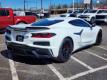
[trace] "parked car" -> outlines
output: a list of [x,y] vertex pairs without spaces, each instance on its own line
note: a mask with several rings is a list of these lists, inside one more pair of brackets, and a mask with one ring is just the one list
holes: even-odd
[[36,12],[26,11],[15,11],[14,14],[16,14],[18,16],[35,16],[36,18],[40,18],[39,17]]
[[96,22],[103,22],[107,23],[107,9],[102,9],[104,10],[100,10],[100,11],[96,16]]
[[70,13],[67,13],[59,15],[61,17],[76,17],[76,14]]
[[35,12],[27,11],[26,11],[25,14],[25,16],[36,16],[38,19],[39,17]]
[[40,18],[49,18],[50,16],[50,14],[48,13],[39,13],[36,15]]
[[90,10],[77,10],[63,14],[60,15],[60,17],[77,17],[88,12]]
[[34,16],[17,16],[11,8],[0,8],[0,30],[2,30],[6,28],[7,26],[11,25],[20,24],[18,23],[23,23],[28,24],[36,21],[36,17]]
[[94,23],[96,18],[97,13],[101,10],[89,10],[88,12],[79,16],[78,17],[86,20],[92,23]]
[[87,9],[83,10],[80,10],[77,15],[78,18],[80,15],[83,15],[89,12],[90,10],[91,9]]
[[49,10],[40,10],[42,11],[38,11],[37,14],[41,20],[42,17],[43,18],[49,18],[50,16]]
[[56,17],[54,18],[50,18],[41,20],[37,22],[35,22],[29,25],[19,25],[9,26],[6,31],[5,35],[5,39],[7,47],[7,49],[13,52],[17,52],[20,51],[20,55],[23,51],[22,56],[24,53],[25,52],[31,55],[32,54],[36,56],[37,58],[44,57],[52,58],[60,62],[64,62],[68,60],[69,59],[71,54],[75,51],[80,48],[82,48],[86,46],[94,44],[98,45],[101,43],[102,39],[102,28],[98,26],[92,25],[85,21],[85,20],[77,18],[63,17]]
[[77,15],[82,13],[82,10],[78,10],[72,11],[71,10],[67,13],[59,15],[61,16],[59,17],[77,17]]

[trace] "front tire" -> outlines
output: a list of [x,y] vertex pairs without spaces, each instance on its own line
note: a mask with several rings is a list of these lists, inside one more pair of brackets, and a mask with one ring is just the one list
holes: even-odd
[[96,45],[100,45],[102,41],[102,33],[101,29],[98,33],[96,40],[95,46]]
[[91,19],[91,24],[95,23],[95,18],[93,16]]
[[63,42],[59,50],[59,54],[57,58],[55,60],[58,62],[62,62],[60,63],[68,61],[70,57],[71,53],[73,49],[73,41],[69,38],[65,38],[63,41]]

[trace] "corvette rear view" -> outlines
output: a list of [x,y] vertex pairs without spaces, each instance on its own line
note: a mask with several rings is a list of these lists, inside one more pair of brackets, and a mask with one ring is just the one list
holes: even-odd
[[57,17],[53,18],[49,18],[41,20],[37,22],[35,22],[31,24],[26,24],[28,25],[23,24],[11,26],[8,27],[5,34],[5,39],[7,46],[8,50],[9,50],[15,53],[16,52],[21,51],[19,52],[23,55],[25,55],[24,53],[28,54],[28,55],[32,54],[39,58],[40,57],[47,57],[52,58],[60,62],[64,62],[68,60],[69,59],[71,54],[78,49],[79,49],[86,46],[90,45],[95,44],[99,45],[101,43],[102,39],[102,28],[98,26],[92,25],[85,21],[85,20],[77,18],[61,17]]

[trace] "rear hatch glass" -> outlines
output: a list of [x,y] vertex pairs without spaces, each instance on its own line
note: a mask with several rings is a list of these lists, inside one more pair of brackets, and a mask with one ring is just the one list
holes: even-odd
[[37,22],[35,22],[30,26],[48,26],[53,25],[60,22],[65,21],[63,20],[54,20],[44,19]]

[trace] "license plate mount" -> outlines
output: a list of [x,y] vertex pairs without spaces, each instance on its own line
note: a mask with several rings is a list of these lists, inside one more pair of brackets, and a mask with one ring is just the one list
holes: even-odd
[[17,35],[16,37],[16,41],[23,42],[24,38],[25,37],[21,35]]

